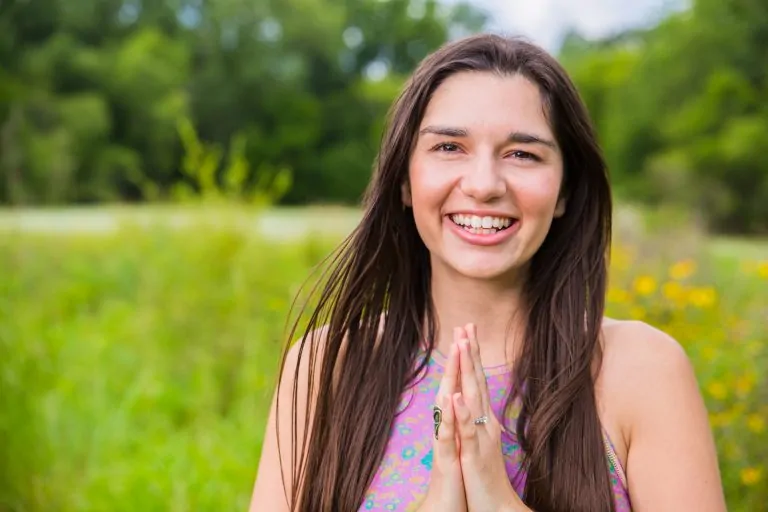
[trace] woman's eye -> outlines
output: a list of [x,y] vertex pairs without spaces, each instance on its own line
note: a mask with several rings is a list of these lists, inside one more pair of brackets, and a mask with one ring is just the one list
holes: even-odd
[[451,152],[455,152],[460,149],[458,145],[454,143],[440,143],[433,147],[433,151]]
[[527,160],[537,161],[541,160],[535,155],[524,151],[519,150],[515,150],[508,154],[511,156],[518,159]]

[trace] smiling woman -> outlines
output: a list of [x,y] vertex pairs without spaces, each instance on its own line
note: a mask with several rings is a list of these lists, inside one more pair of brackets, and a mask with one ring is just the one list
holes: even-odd
[[606,168],[586,111],[571,81],[556,61],[539,48],[519,40],[482,34],[448,44],[421,63],[394,106],[360,224],[334,258],[326,286],[299,342],[287,347],[270,415],[251,505],[251,511],[351,512],[361,510],[594,512],[599,511],[725,511],[714,446],[705,409],[686,355],[672,338],[642,323],[604,318],[604,309],[611,227],[611,197]]
[[465,72],[449,76],[435,92],[425,111],[410,163],[409,180],[403,184],[403,202],[411,207],[420,236],[430,252],[432,272],[442,272],[436,266],[444,264],[454,268],[461,274],[478,278],[520,273],[542,243],[553,219],[563,214],[566,200],[561,194],[563,159],[542,107],[542,100],[538,87],[522,75],[508,76],[496,73]]

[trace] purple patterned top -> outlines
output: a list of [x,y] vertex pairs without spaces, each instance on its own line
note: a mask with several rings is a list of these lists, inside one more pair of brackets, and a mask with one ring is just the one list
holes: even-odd
[[[431,410],[444,369],[445,356],[434,350],[433,355],[428,364],[425,376],[412,388],[403,394],[399,411],[383,460],[366,495],[359,512],[371,510],[412,512],[419,506],[427,491],[432,463],[432,443],[433,427]],[[606,450],[606,461],[615,498],[617,512],[630,512],[631,510],[625,475],[608,436],[604,434]],[[525,483],[525,475],[521,468],[521,452],[514,433],[505,428],[502,434],[502,450],[509,478],[518,494],[522,496]],[[507,365],[483,368],[487,378],[493,413],[500,419],[505,397],[511,383],[511,367]],[[514,418],[518,411],[510,410],[504,423],[508,426],[514,425]]]

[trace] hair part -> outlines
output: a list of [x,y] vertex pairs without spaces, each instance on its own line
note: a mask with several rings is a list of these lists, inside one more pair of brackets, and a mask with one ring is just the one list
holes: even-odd
[[[317,396],[311,417],[305,417],[305,428],[311,425],[311,436],[297,447],[297,387],[293,389],[291,508],[303,512],[358,510],[382,460],[403,392],[422,374],[433,348],[437,325],[430,294],[429,252],[420,238],[411,211],[403,207],[401,188],[407,181],[409,162],[423,115],[434,91],[451,75],[461,72],[488,72],[524,76],[539,87],[545,112],[562,152],[564,167],[563,190],[569,201],[564,215],[554,219],[547,237],[531,261],[531,276],[524,288],[526,326],[521,354],[514,366],[514,385],[506,402],[522,401],[515,429],[523,451],[523,466],[528,475],[523,500],[536,511],[611,512],[615,509],[594,389],[595,369],[600,359],[600,332],[604,308],[612,207],[607,171],[586,109],[564,69],[545,51],[520,39],[480,34],[449,43],[426,58],[409,79],[391,108],[372,179],[365,194],[363,219],[337,253],[300,343],[302,348],[309,342],[309,396]],[[317,379],[320,394],[314,389],[317,348],[312,336],[327,320]],[[421,347],[426,347],[427,358],[417,359]],[[294,382],[298,382],[299,365],[295,367]]]

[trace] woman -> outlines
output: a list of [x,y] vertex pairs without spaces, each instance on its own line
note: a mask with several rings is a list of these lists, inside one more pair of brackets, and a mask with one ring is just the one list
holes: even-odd
[[565,71],[541,49],[518,40],[483,34],[448,44],[422,62],[393,107],[360,225],[340,250],[304,336],[287,353],[271,411],[250,510],[255,511],[303,511],[410,510],[451,512],[526,511],[725,511],[714,443],[694,375],[682,348],[668,336],[642,323],[607,319],[603,316],[611,222],[611,199],[606,170],[587,113]]

